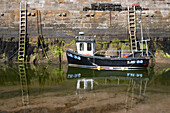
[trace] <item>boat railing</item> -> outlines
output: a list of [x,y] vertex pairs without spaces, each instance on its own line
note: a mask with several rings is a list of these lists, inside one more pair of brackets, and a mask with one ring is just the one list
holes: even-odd
[[[139,47],[143,49],[143,43],[145,44],[145,48],[146,50],[145,51],[148,57],[149,53],[148,46],[148,40],[144,40],[140,41],[137,41],[137,43],[141,43],[142,45],[139,46],[142,46],[142,47]],[[143,50],[142,55],[143,55],[143,51],[144,52]]]
[[94,55],[98,54],[101,55],[105,55],[107,57],[113,56],[112,57],[124,58],[128,56],[130,56],[134,58],[135,56],[136,55],[131,53],[140,53],[140,54],[142,57],[145,52],[147,57],[149,54],[148,50],[133,50],[133,52],[130,50],[98,50],[100,51],[96,51],[94,54]]

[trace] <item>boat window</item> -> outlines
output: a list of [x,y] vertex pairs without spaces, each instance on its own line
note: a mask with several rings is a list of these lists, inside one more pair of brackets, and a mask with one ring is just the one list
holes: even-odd
[[84,44],[82,43],[80,43],[80,51],[84,51]]
[[87,50],[90,51],[91,51],[92,47],[91,48],[91,43],[87,43]]

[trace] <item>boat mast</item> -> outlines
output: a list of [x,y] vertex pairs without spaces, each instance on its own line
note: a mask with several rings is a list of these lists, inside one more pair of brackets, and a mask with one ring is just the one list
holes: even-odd
[[143,55],[143,34],[142,21],[142,9],[140,9],[140,21],[139,21],[141,29],[141,38],[142,48],[141,46],[142,53],[142,57]]

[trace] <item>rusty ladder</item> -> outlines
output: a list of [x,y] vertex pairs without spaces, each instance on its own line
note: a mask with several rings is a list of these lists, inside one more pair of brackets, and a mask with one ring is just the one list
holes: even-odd
[[136,15],[135,6],[130,9],[128,6],[128,21],[129,31],[130,39],[131,49],[132,53],[135,51],[137,51],[137,47],[136,32]]
[[20,19],[19,34],[19,46],[18,57],[18,61],[19,63],[23,63],[25,60],[25,49],[26,45],[27,31],[27,3],[22,1],[21,3],[20,1]]
[[27,79],[25,67],[24,61],[25,63],[25,52],[26,46],[27,30],[27,2],[23,0],[23,1],[20,2],[20,19],[19,34],[19,44],[18,59],[18,65],[19,71],[20,81],[22,93],[22,101],[23,105],[28,105],[29,103],[28,92]]

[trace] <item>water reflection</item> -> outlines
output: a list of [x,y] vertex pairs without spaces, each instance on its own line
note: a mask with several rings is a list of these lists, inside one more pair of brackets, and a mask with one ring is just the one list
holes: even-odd
[[[29,112],[30,109],[35,110],[35,108],[40,110],[45,109],[48,111],[48,109],[55,108],[55,110],[61,108],[64,110],[68,109],[68,104],[72,109],[74,108],[77,112],[80,109],[85,108],[89,109],[94,107],[97,109],[98,103],[105,108],[109,104],[111,108],[107,108],[112,110],[115,105],[120,104],[119,108],[115,109],[122,109],[126,112],[143,102],[147,102],[146,98],[151,98],[155,94],[159,93],[164,94],[170,94],[169,90],[170,84],[170,68],[156,69],[151,69],[139,71],[101,71],[88,69],[68,67],[66,64],[58,65],[48,65],[44,64],[40,65],[29,65],[31,64],[23,65],[17,65],[14,64],[10,65],[0,65],[0,112]],[[89,112],[101,112],[93,110]]]
[[[106,86],[113,87],[119,87],[126,86],[127,88],[127,90],[125,94],[126,97],[124,101],[125,103],[126,108],[132,108],[135,103],[138,103],[144,100],[147,86],[147,84],[149,81],[149,77],[148,70],[140,71],[99,71],[87,69],[83,69],[73,68],[69,67],[67,74],[67,78],[70,79],[76,79],[77,81],[76,90],[77,88],[77,93],[75,93],[79,95],[79,97],[83,98],[84,91],[81,90],[88,90],[86,89],[94,90],[94,86],[96,89],[103,86],[108,87]],[[92,75],[94,76],[91,76]],[[95,87],[96,86],[98,87]]]
[[138,70],[132,71],[101,71],[89,69],[81,68],[70,67],[68,68],[67,77],[68,79],[75,78],[79,78],[83,77],[87,78],[96,77],[109,77],[113,76],[116,77],[114,76],[127,77],[145,77],[147,76],[148,78],[148,70],[142,70],[136,71]]
[[22,95],[22,100],[23,106],[27,106],[29,103],[29,94],[27,93],[29,93],[27,81],[27,78],[25,64],[23,63],[19,64],[18,63],[19,72],[20,80]]

